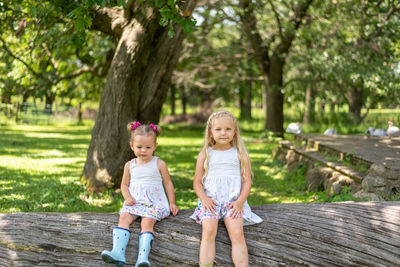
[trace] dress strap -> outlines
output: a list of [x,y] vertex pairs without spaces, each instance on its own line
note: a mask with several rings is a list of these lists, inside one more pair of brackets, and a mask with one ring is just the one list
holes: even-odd
[[136,165],[136,161],[134,157],[130,162],[130,168],[134,167]]
[[153,160],[153,165],[158,171],[158,166],[157,165],[158,161],[158,157],[154,156],[153,157],[152,162]]

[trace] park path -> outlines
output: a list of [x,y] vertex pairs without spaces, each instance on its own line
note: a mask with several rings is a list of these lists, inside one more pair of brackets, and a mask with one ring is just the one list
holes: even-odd
[[350,154],[367,161],[371,163],[376,163],[381,164],[392,170],[400,170],[400,137],[393,138],[385,137],[379,137],[356,135],[326,135],[302,134],[303,138],[307,139],[311,139],[333,149]]

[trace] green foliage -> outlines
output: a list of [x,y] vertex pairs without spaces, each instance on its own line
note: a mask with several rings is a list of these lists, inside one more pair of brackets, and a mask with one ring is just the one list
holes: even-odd
[[[2,99],[6,96],[22,95],[26,98],[30,96],[42,98],[46,98],[51,102],[57,96],[73,98],[84,100],[90,99],[95,100],[99,98],[104,80],[98,76],[106,60],[105,56],[111,48],[112,38],[98,32],[86,32],[80,35],[80,31],[85,31],[91,24],[89,13],[85,12],[82,6],[77,6],[77,2],[55,1],[51,2],[45,1],[19,1],[14,3],[9,2],[2,6],[4,13],[0,13],[0,19],[6,27],[2,27],[0,44],[5,49],[0,51],[0,57],[5,64],[0,64],[0,79]],[[84,70],[80,76],[74,74]]]
[[342,188],[342,192],[339,194],[334,194],[333,196],[329,196],[326,192],[322,192],[316,195],[317,196],[316,199],[318,202],[337,202],[352,201],[356,201],[356,200],[350,192],[350,187],[346,186],[343,186]]
[[390,201],[400,201],[400,192],[393,190],[395,191],[390,192],[388,199]]
[[148,5],[154,7],[159,10],[160,14],[161,14],[160,25],[166,27],[168,26],[168,35],[171,39],[175,33],[174,28],[174,24],[177,24],[181,26],[186,34],[188,34],[193,31],[196,21],[197,20],[193,19],[192,20],[191,11],[180,10],[179,5],[178,7],[177,1],[173,0],[139,0],[139,3],[143,5]]
[[[260,102],[262,91],[262,82],[259,78],[260,74],[253,55],[248,54],[248,48],[239,24],[233,17],[237,18],[236,10],[238,5],[227,2],[222,8],[220,3],[206,2],[200,2],[192,15],[197,18],[198,23],[193,33],[187,37],[175,74],[175,86],[181,90],[180,96],[184,94],[190,96],[190,105],[200,105],[207,101],[212,101],[215,103],[221,103],[222,106],[233,106],[238,99],[242,88],[248,88],[252,91],[253,103]],[[232,17],[227,16],[228,13]]]
[[[354,106],[348,111],[353,114],[347,117],[353,121],[357,121],[357,113],[359,108],[376,108],[378,104],[394,107],[399,104],[400,91],[398,69],[400,59],[396,53],[398,45],[399,23],[397,10],[392,10],[392,5],[384,1],[377,3],[347,0],[348,1],[325,1],[312,6],[307,27],[301,27],[288,63],[285,91],[289,93],[287,99],[289,103],[303,102],[306,88],[313,90],[315,104],[332,103],[341,106],[345,105]],[[359,107],[355,103],[359,97],[361,102]]]
[[[109,61],[115,48],[115,36],[109,36],[103,33],[90,30],[95,13],[95,8],[112,8],[116,9],[129,8],[125,0],[51,1],[22,1],[8,1],[0,3],[0,21],[4,27],[0,28],[0,47],[5,48],[0,50],[0,86],[2,100],[9,103],[10,96],[21,95],[26,98],[29,96],[46,98],[50,104],[56,97],[67,97],[83,100],[98,100],[104,84]],[[181,25],[187,34],[192,30],[196,22],[192,19],[190,11],[180,10],[176,1],[158,1],[140,1],[144,9],[150,6],[156,7],[160,11],[162,24],[169,27],[169,36],[174,36],[174,25]]]

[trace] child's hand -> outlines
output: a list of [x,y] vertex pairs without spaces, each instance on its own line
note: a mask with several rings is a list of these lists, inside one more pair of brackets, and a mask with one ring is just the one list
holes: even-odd
[[178,208],[176,204],[175,203],[171,203],[170,206],[170,210],[174,217],[175,216],[176,216],[178,212]]
[[243,208],[244,202],[237,200],[236,200],[229,205],[229,209],[231,209],[230,217],[234,218],[242,218],[243,212]]
[[129,197],[129,198],[125,200],[125,206],[132,206],[137,203],[136,202],[136,201],[133,197]]
[[216,212],[216,205],[218,205],[215,201],[208,197],[203,198],[205,199],[201,199],[201,202],[203,206],[207,211]]

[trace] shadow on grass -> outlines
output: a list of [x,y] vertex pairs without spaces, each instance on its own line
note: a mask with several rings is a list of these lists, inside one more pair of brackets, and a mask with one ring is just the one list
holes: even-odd
[[[52,150],[57,150],[60,152],[50,155],[54,158],[76,157],[78,155],[86,154],[90,138],[88,135],[87,131],[77,131],[67,132],[61,130],[59,131],[35,131],[35,136],[29,136],[33,133],[26,133],[7,130],[2,130],[0,137],[0,155],[6,155],[29,156],[29,158],[38,159],[48,158],[50,156],[43,153]],[[57,135],[57,137],[51,137],[51,135]],[[46,137],[46,135],[50,135],[50,137]],[[75,136],[81,136],[78,138]]]
[[30,211],[43,212],[66,212],[89,211],[103,212],[110,211],[114,211],[117,204],[117,200],[101,207],[95,206],[85,201],[86,192],[84,187],[78,181],[67,181],[63,182],[61,178],[65,175],[49,175],[39,172],[35,174],[21,170],[14,170],[0,167],[0,182],[2,186],[0,188],[0,211],[8,210],[26,212]]

